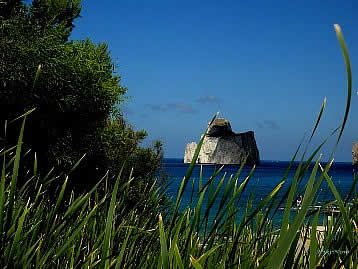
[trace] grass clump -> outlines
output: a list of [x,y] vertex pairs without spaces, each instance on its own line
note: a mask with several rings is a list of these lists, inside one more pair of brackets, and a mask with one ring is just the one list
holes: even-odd
[[[101,179],[89,192],[79,195],[67,189],[68,182],[72,179],[70,174],[57,176],[50,173],[44,177],[40,177],[37,173],[37,163],[35,158],[33,170],[27,173],[26,184],[20,189],[16,189],[16,183],[18,175],[26,114],[24,117],[17,146],[9,149],[2,149],[0,154],[2,159],[2,169],[0,189],[0,230],[1,252],[0,263],[8,268],[21,267],[51,268],[56,267],[70,268],[79,267],[107,267],[114,264],[138,264],[138,253],[144,253],[146,248],[155,249],[156,241],[151,230],[157,226],[157,221],[164,196],[155,190],[155,183],[145,186],[145,191],[151,194],[146,196],[146,200],[139,200],[130,210],[126,207],[132,177],[124,181],[119,174],[112,189],[108,183],[108,174]],[[56,198],[49,197],[50,187],[62,183],[58,188]],[[126,246],[130,235],[131,244]]]

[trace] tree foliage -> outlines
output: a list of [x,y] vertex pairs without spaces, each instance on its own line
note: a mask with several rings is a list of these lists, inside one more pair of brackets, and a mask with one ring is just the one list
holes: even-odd
[[[48,169],[54,166],[65,170],[70,168],[83,154],[87,154],[78,177],[85,181],[110,169],[113,173],[118,172],[124,160],[136,159],[135,154],[142,154],[138,144],[146,137],[145,131],[135,131],[125,121],[118,110],[118,104],[123,101],[127,89],[120,84],[120,76],[114,73],[115,66],[112,60],[106,43],[94,44],[91,40],[67,41],[74,26],[73,21],[80,16],[81,4],[79,0],[34,0],[30,6],[18,1],[6,1],[0,17],[0,115],[1,125],[5,120],[15,118],[30,109],[36,108],[26,128],[25,144],[38,154],[41,166]],[[153,175],[153,171],[160,165],[160,150],[147,149],[151,160],[156,163],[142,173]],[[7,143],[15,143],[17,128],[8,128]],[[42,70],[34,86],[34,76],[40,64]],[[132,164],[127,161],[128,170]]]
[[18,12],[24,8],[24,7],[21,0],[6,0],[4,1],[0,1],[0,17],[3,18],[10,18],[10,17],[15,15]]
[[62,26],[69,34],[74,27],[73,21],[80,16],[81,8],[81,0],[33,0],[32,4],[31,9],[35,23],[44,27],[48,25]]

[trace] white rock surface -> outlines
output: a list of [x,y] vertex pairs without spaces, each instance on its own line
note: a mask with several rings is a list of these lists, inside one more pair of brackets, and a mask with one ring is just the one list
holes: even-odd
[[[223,119],[219,119],[220,124],[224,121],[226,129],[222,130],[218,124],[215,127],[217,132],[222,133],[218,136],[211,136],[207,135],[204,139],[203,144],[196,163],[219,164],[239,164],[247,158],[247,164],[258,164],[260,161],[259,154],[253,132],[252,131],[236,134],[226,127],[230,125],[228,121]],[[190,163],[194,155],[197,146],[196,142],[192,142],[187,144],[184,155],[184,163]]]
[[[198,163],[207,163],[230,164],[240,164],[246,156],[247,152],[241,147],[234,140],[217,137],[205,137],[203,143],[197,162]],[[190,142],[192,143],[187,144],[184,156],[184,163],[190,163],[194,155],[197,145],[195,142]]]
[[197,145],[195,142],[193,142],[186,145],[186,147],[184,157],[184,163],[190,163],[194,155]]
[[352,160],[353,158],[352,162],[353,166],[358,167],[358,141],[354,143],[352,151]]

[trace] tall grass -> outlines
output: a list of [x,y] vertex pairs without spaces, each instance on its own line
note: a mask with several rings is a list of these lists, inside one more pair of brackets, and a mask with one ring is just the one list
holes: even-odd
[[[356,191],[357,175],[354,179],[350,194],[343,199],[337,190],[330,175],[331,160],[323,168],[319,152],[325,141],[307,157],[307,146],[303,153],[292,181],[288,181],[288,175],[301,147],[299,146],[279,184],[257,205],[253,203],[254,192],[247,201],[242,196],[248,191],[247,187],[255,171],[255,166],[246,177],[242,176],[243,163],[235,175],[218,177],[222,167],[217,169],[207,183],[203,184],[202,169],[198,183],[191,181],[191,176],[204,136],[200,142],[187,172],[183,179],[174,206],[169,210],[163,210],[162,203],[164,195],[155,183],[146,186],[146,192],[131,209],[127,208],[125,200],[131,191],[132,175],[125,179],[119,174],[112,188],[107,174],[88,193],[79,195],[68,189],[71,174],[54,175],[50,172],[44,176],[38,175],[36,154],[34,157],[34,167],[26,173],[20,173],[23,137],[28,113],[17,119],[22,121],[17,146],[1,149],[2,166],[0,188],[0,262],[3,268],[227,268],[315,268],[319,266],[326,268],[357,268],[358,256],[358,201]],[[348,84],[347,104],[343,121],[338,134],[337,145],[341,137],[349,111],[351,92],[351,73],[348,55],[340,28],[335,26],[338,38],[342,48],[347,68]],[[319,187],[325,180],[336,199],[323,205],[321,209],[311,210],[317,200]],[[319,214],[333,204],[337,204],[341,213],[330,217],[324,224],[324,231],[318,231]],[[182,211],[181,206],[184,190],[191,187],[198,199]],[[291,208],[300,187],[305,187],[301,209],[292,213]],[[285,208],[280,227],[273,226],[273,221],[280,207]],[[324,101],[312,132],[312,138],[320,121],[325,105]],[[50,186],[58,186],[57,197],[49,197]],[[16,185],[20,175],[25,183],[22,187]],[[309,166],[314,159],[316,164],[310,171]],[[308,179],[304,186],[303,180],[307,175]]]

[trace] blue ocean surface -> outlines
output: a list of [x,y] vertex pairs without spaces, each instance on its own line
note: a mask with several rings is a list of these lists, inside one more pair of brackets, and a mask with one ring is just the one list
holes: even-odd
[[[250,197],[254,197],[252,201],[252,208],[255,208],[281,181],[289,165],[289,161],[261,161],[260,165],[256,167],[250,180],[237,205],[237,207],[245,208]],[[206,184],[216,169],[222,166],[221,165],[195,165],[192,175],[185,189],[180,209],[183,209],[189,206],[193,207],[198,198],[200,171],[201,166],[203,171],[202,182],[202,187]],[[167,190],[167,194],[175,202],[183,178],[187,171],[189,164],[184,164],[183,159],[175,158],[166,158],[164,161],[164,168],[169,180],[170,184]],[[334,162],[328,173],[342,197],[344,199],[351,189],[354,179],[354,171],[351,163]],[[225,175],[225,183],[231,175],[235,175],[239,168],[239,165],[226,165],[214,180],[215,186]],[[325,180],[324,180],[318,192],[318,202],[325,203],[323,202],[334,200],[334,197]],[[278,194],[276,201],[280,200],[284,194],[293,178],[299,163],[295,161],[289,171],[286,182]],[[304,195],[304,187],[315,163],[312,163],[302,182],[299,187],[297,196]],[[239,177],[239,185],[248,175],[253,167],[245,166],[242,171]],[[210,217],[213,218],[216,210],[219,206],[225,184],[218,196],[217,201],[213,206],[212,212]],[[273,220],[279,223],[282,212],[278,212]],[[322,163],[323,168],[326,163]],[[317,178],[321,174],[317,173]]]

